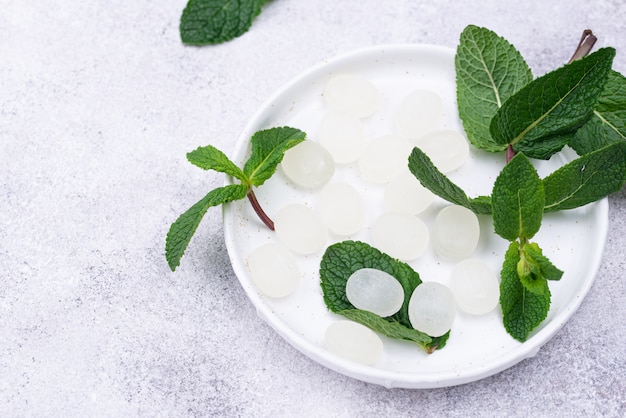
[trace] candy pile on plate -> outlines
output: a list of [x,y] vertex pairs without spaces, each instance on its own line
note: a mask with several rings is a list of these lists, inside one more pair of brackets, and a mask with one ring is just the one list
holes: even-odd
[[[416,288],[409,302],[409,317],[413,327],[434,337],[445,334],[449,330],[458,309],[476,315],[487,313],[496,307],[499,296],[498,281],[494,272],[484,263],[471,257],[478,245],[480,230],[479,221],[473,212],[461,206],[447,205],[437,213],[434,223],[427,225],[419,216],[435,201],[435,196],[422,186],[408,170],[407,163],[410,152],[416,146],[423,150],[442,173],[449,173],[462,166],[470,154],[468,142],[460,132],[442,128],[443,106],[441,96],[430,90],[417,90],[407,93],[394,110],[393,131],[377,138],[367,138],[362,119],[370,117],[380,108],[381,93],[368,79],[350,74],[334,75],[326,85],[323,95],[328,108],[321,120],[317,136],[299,144],[285,153],[281,169],[293,184],[302,188],[319,190],[316,207],[312,207],[297,203],[288,205],[279,210],[274,219],[277,242],[266,244],[254,250],[247,259],[252,279],[261,293],[273,298],[289,296],[297,287],[301,276],[296,255],[311,255],[321,251],[332,238],[349,238],[369,226],[369,242],[376,248],[401,261],[418,260],[430,246],[441,256],[457,262],[450,279],[450,287],[434,282],[425,282]],[[400,311],[404,297],[403,289],[395,278],[380,270],[364,269],[356,272],[347,280],[346,295],[355,308],[371,311],[385,318]],[[326,334],[326,346],[338,354],[366,364],[374,363],[382,351],[382,343],[377,335],[368,328],[342,319],[330,326]],[[366,225],[366,209],[363,198],[355,185],[333,181],[336,165],[349,165],[355,168],[363,182],[384,186],[384,212],[370,225]]]

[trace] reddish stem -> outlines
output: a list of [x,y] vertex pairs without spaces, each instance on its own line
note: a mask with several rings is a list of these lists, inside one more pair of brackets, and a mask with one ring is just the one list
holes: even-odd
[[247,196],[253,208],[259,217],[263,222],[270,230],[274,231],[274,223],[264,211],[261,207],[251,187],[247,195]]
[[510,161],[515,155],[516,154],[511,144],[510,143],[507,147],[506,152],[506,163],[510,162]]
[[578,45],[574,53],[568,62],[569,63],[581,58],[587,56],[593,47],[597,39],[590,29],[584,30]]

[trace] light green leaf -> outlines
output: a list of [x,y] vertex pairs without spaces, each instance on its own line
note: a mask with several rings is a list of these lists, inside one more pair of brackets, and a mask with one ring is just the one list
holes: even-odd
[[626,77],[615,71],[611,71],[604,89],[599,98],[595,108],[594,113],[590,120],[575,133],[569,144],[580,155],[588,153],[601,148],[612,143],[626,140]]
[[183,43],[191,45],[197,45],[216,44],[228,41],[241,35],[249,29],[253,21],[260,14],[263,0],[189,0],[182,14],[180,22],[180,33]]
[[520,153],[515,156],[502,170],[495,181],[492,194],[492,203],[494,228],[496,233],[509,241],[513,241],[519,238],[523,240],[530,238],[536,234],[540,228],[545,201],[543,185],[535,169],[526,156]]
[[278,164],[282,161],[285,151],[305,140],[306,134],[298,129],[287,127],[278,127],[256,132],[251,139],[251,156],[245,164],[243,171],[247,177],[251,185],[258,186],[262,185],[265,181],[273,175],[277,168]]
[[241,199],[246,196],[248,188],[244,185],[237,184],[221,187],[213,190],[179,217],[171,226],[167,235],[166,242],[166,259],[171,270],[174,271],[179,264],[182,257],[192,237],[206,212],[210,207],[220,205],[232,201]]
[[[516,152],[523,152],[531,158],[548,158],[551,154],[561,149],[569,139],[568,134],[572,133],[591,118],[594,106],[606,82],[615,52],[613,48],[604,48],[586,57],[566,65],[531,82],[507,100],[494,116],[490,125],[490,131],[493,138],[499,144],[512,144]],[[535,153],[536,148],[540,151]]]
[[469,141],[476,147],[489,151],[501,151],[506,149],[506,145],[495,142],[491,137],[489,130],[490,121],[497,111],[507,99],[533,79],[532,74],[528,66],[517,49],[507,41],[490,30],[472,25],[468,25],[461,35],[455,58],[456,80],[456,91],[459,114]]
[[612,193],[619,191],[626,180],[626,141],[620,141],[584,155],[559,168],[543,180],[545,195],[545,212],[552,212],[579,207],[598,200]]
[[206,146],[197,148],[197,149],[187,154],[188,161],[201,168],[207,170],[211,169],[220,172],[230,175],[244,182],[247,179],[242,170],[238,167],[221,151],[210,145]]

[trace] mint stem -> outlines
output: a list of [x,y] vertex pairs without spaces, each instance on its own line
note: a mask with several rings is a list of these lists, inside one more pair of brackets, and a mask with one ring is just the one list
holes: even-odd
[[510,162],[513,157],[514,157],[516,153],[513,148],[512,144],[510,144],[507,146],[506,155],[506,163]]
[[571,63],[576,60],[581,58],[587,56],[593,47],[597,39],[590,29],[584,30],[578,45],[574,53],[568,62]]
[[253,208],[259,217],[263,222],[270,230],[274,231],[274,223],[264,211],[261,207],[251,187],[247,195],[247,196]]

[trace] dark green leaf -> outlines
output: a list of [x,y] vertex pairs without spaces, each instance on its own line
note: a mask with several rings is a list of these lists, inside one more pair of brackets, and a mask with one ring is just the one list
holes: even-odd
[[[590,119],[593,113],[593,108],[606,82],[615,52],[613,48],[604,48],[586,57],[568,64],[529,83],[505,102],[492,119],[490,126],[491,137],[499,144],[512,144],[516,151],[526,153],[529,157],[546,158],[546,150],[559,150],[569,138],[567,134],[572,133]],[[549,146],[542,146],[536,156],[533,151],[542,142],[550,141]]]
[[246,32],[250,27],[255,17],[261,12],[262,0],[189,0],[182,14],[180,22],[180,33],[183,43],[193,45],[218,44],[235,38]]
[[506,330],[511,336],[521,342],[526,341],[531,331],[537,327],[546,317],[550,306],[550,294],[549,290],[543,294],[538,294],[530,292],[523,286],[517,273],[517,265],[520,259],[519,251],[519,244],[516,242],[512,242],[507,250],[501,273],[500,296],[500,303],[503,315],[503,322]]
[[192,237],[208,208],[232,201],[241,199],[245,197],[247,193],[247,187],[243,185],[227,185],[213,190],[179,217],[171,226],[167,235],[166,242],[166,257],[168,264],[173,272],[180,263],[180,260],[184,253]]
[[412,328],[408,316],[408,302],[413,291],[421,282],[419,275],[407,264],[394,259],[388,255],[365,243],[357,241],[344,241],[332,245],[327,248],[320,263],[320,270],[321,286],[323,291],[325,303],[330,310],[336,313],[348,309],[356,309],[348,300],[345,291],[347,280],[354,272],[363,268],[374,268],[388,273],[398,280],[403,287],[405,299],[399,312],[391,317],[392,320],[399,322],[404,326]]
[[559,168],[543,180],[545,195],[545,212],[551,212],[579,207],[600,199],[621,189],[626,179],[626,141],[620,141],[584,155]]
[[611,71],[604,89],[599,98],[592,117],[587,123],[577,131],[569,144],[580,155],[588,153],[601,148],[612,143],[626,140],[626,77],[615,71]]
[[493,221],[495,233],[512,242],[518,238],[525,239],[531,238],[540,228],[545,203],[543,184],[536,171],[526,156],[520,153],[515,156],[502,170],[495,181],[492,194]]
[[287,127],[278,127],[256,132],[251,139],[251,156],[245,164],[243,171],[252,185],[257,186],[261,185],[274,174],[278,165],[282,160],[285,152],[292,147],[305,140],[306,134],[298,129]]
[[242,170],[238,167],[221,151],[210,145],[198,148],[197,149],[187,154],[187,159],[193,164],[203,169],[207,170],[211,169],[220,172],[225,173],[245,182],[246,178]]
[[506,149],[506,145],[500,144],[493,140],[489,131],[489,125],[492,118],[504,102],[517,91],[532,80],[531,71],[519,52],[506,40],[487,29],[471,25],[462,32],[455,58],[457,97],[459,114],[469,141],[476,147],[490,151],[501,151]]
[[391,338],[406,340],[414,342],[425,348],[433,340],[427,334],[401,324],[395,321],[389,321],[371,312],[357,309],[347,309],[337,312],[337,313],[351,320],[359,323],[373,330]]
[[487,196],[480,196],[476,198],[469,198],[463,190],[451,181],[442,173],[437,169],[428,156],[420,148],[415,147],[409,157],[409,169],[425,188],[429,189],[433,193],[449,202],[468,208],[477,214],[491,214],[491,199]]

